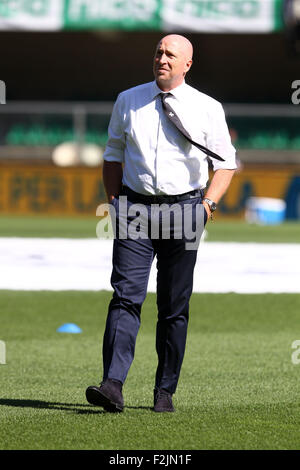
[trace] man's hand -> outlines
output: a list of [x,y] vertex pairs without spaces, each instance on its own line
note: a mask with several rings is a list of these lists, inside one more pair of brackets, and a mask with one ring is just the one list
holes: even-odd
[[[217,204],[225,193],[229,186],[232,178],[234,174],[235,170],[225,169],[216,170],[212,179],[209,187],[205,196],[207,198],[213,201]],[[203,204],[207,212],[208,218],[211,218],[211,213],[209,205],[203,200]]]
[[110,162],[104,161],[103,168],[103,181],[108,200],[109,203],[117,196],[120,194],[122,183],[122,177],[123,173],[122,164],[117,162]]
[[211,214],[212,214],[209,206],[206,201],[203,201],[202,203],[206,211],[207,215],[207,220],[211,218]]

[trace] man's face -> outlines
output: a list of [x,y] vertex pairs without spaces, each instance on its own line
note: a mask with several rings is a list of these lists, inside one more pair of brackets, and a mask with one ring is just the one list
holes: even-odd
[[183,82],[186,72],[191,68],[192,61],[188,56],[188,52],[184,44],[180,40],[174,39],[171,37],[164,37],[159,43],[156,50],[154,58],[154,65],[153,69],[155,78],[159,86],[165,90],[174,88]]

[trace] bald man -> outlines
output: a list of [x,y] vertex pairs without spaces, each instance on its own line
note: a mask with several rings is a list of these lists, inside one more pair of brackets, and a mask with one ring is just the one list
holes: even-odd
[[[156,328],[156,347],[158,362],[155,377],[153,411],[158,412],[174,412],[172,399],[177,387],[185,350],[189,312],[189,302],[193,286],[193,275],[199,241],[199,234],[229,186],[236,167],[235,150],[232,146],[222,106],[219,102],[186,84],[185,78],[192,65],[193,47],[188,39],[180,35],[170,34],[160,40],[155,51],[153,69],[155,80],[120,93],[114,106],[109,126],[109,137],[104,154],[103,181],[116,225],[113,252],[113,268],[111,278],[113,294],[109,307],[103,342],[103,379],[100,386],[89,386],[86,391],[86,397],[89,403],[99,406],[110,412],[121,412],[124,408],[122,389],[134,356],[136,339],[140,324],[141,307],[146,296],[150,269],[155,256],[157,261],[157,298],[158,318]],[[208,179],[208,161],[210,157],[215,172],[208,189],[204,195]],[[164,232],[164,213],[169,215],[167,227],[168,233]],[[139,228],[132,233],[132,226]],[[124,237],[124,221],[127,231]]]
[[167,92],[180,85],[192,65],[193,49],[192,45],[189,40],[182,36],[173,34],[165,37],[158,43],[154,59],[154,74],[156,82],[161,90]]

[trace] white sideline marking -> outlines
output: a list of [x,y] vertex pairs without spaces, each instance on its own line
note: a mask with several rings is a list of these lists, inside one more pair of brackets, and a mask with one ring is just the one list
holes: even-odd
[[[21,290],[111,290],[110,280],[111,268],[112,240],[84,239],[78,239],[0,238],[0,289]],[[273,292],[300,293],[300,244],[221,243],[217,242],[205,242],[200,245],[194,276],[194,292],[219,292],[256,293]],[[155,292],[156,286],[156,270],[154,261],[151,272],[148,288],[148,292]]]

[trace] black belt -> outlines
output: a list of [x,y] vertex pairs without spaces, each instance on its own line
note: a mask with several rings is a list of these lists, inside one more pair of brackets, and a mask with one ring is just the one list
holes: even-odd
[[185,193],[177,195],[146,195],[135,192],[128,187],[123,185],[120,195],[126,195],[132,202],[146,204],[164,204],[162,203],[172,204],[181,201],[195,198],[199,197],[204,198],[204,190],[198,189]]

